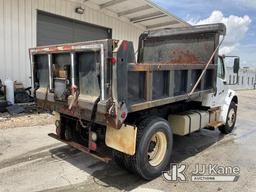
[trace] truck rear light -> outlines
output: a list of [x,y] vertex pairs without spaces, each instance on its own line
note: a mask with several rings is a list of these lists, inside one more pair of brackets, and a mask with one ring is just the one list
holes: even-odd
[[127,51],[127,41],[123,41],[123,50],[126,51]]
[[91,137],[92,141],[96,142],[97,141],[97,137],[98,137],[96,133],[95,132],[91,132]]
[[91,142],[90,147],[90,149],[95,151],[97,148],[97,144],[93,142]]
[[124,119],[126,118],[126,112],[122,112],[121,114],[121,118]]
[[112,64],[115,64],[117,60],[116,57],[112,57]]

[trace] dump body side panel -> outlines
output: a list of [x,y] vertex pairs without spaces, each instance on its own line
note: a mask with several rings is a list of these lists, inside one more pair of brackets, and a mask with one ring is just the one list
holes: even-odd
[[191,100],[208,93],[215,91],[217,54],[214,57],[203,78],[193,94],[188,96],[188,94],[194,86],[214,51],[218,47],[220,35],[225,33],[222,25],[208,25],[206,26],[195,27],[180,29],[164,30],[149,32],[141,35],[140,40],[138,63],[135,62],[135,55],[132,42],[127,41],[105,40],[93,41],[62,45],[56,45],[31,49],[32,64],[34,73],[33,78],[34,86],[36,95],[41,95],[36,102],[40,105],[89,122],[96,104],[96,122],[105,125],[110,125],[115,128],[120,128],[125,121],[129,113],[153,108],[189,99]]

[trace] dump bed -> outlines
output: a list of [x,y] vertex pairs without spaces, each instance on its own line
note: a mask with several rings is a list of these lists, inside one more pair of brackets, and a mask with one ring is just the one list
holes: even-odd
[[209,93],[214,91],[216,87],[216,66],[218,54],[216,53],[210,63],[205,74],[192,95],[188,95],[194,86],[209,60],[219,45],[219,36],[225,34],[225,26],[221,24],[209,25],[177,29],[164,29],[155,31],[147,32],[141,35],[140,39],[137,62],[135,60],[135,54],[132,42],[126,41],[110,40],[110,39],[44,47],[38,47],[30,50],[33,72],[33,84],[38,105],[52,109],[64,114],[87,121],[92,118],[92,113],[96,114],[96,122],[104,125],[108,124],[116,128],[120,127],[130,113],[164,105],[188,99],[193,99],[201,95]]

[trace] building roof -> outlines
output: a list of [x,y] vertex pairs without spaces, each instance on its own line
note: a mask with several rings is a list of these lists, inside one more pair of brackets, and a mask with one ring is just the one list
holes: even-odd
[[190,26],[188,23],[165,10],[149,0],[81,0],[76,0],[77,2],[81,2],[81,4],[92,4],[101,10],[105,10],[114,13],[117,17],[125,19],[132,23],[141,27],[146,30],[156,29],[161,28],[170,28],[185,27]]

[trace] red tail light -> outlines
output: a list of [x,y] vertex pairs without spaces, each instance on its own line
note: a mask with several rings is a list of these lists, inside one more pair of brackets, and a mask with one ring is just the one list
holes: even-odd
[[112,57],[112,64],[115,64],[117,60],[116,57]]
[[122,112],[121,117],[123,119],[127,118],[126,117],[126,112]]
[[123,41],[123,50],[126,51],[127,51],[127,41]]
[[90,149],[95,151],[97,148],[97,144],[93,142],[91,142],[90,147]]

